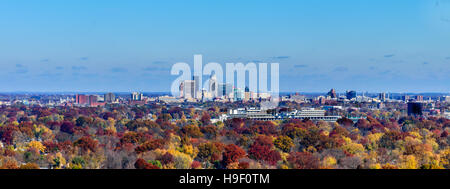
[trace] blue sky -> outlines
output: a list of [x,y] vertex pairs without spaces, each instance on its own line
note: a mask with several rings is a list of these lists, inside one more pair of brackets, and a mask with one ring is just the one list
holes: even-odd
[[450,92],[450,0],[332,0],[255,1],[229,0],[225,1],[173,0],[158,1],[70,0],[59,1],[55,0],[1,0],[0,5],[0,68],[0,92],[21,91],[77,91],[84,92],[99,91],[169,91],[172,82],[177,76],[170,76],[170,67],[177,62],[193,63],[193,54],[203,54],[205,64],[211,61],[220,63],[235,62],[280,62],[280,91],[320,92],[335,88],[339,91],[350,89],[359,91],[426,92]]

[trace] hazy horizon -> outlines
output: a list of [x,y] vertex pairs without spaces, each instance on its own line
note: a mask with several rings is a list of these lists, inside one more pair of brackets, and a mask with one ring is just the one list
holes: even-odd
[[[171,95],[171,92],[151,91],[141,91],[137,90],[139,91],[8,91],[0,91],[0,94],[101,94],[108,93],[123,94],[123,95],[132,93],[133,92],[147,93],[154,94],[166,94]],[[380,91],[356,91],[358,95],[361,95],[362,93],[367,94],[373,94],[371,95],[382,93],[396,94],[417,95],[421,94],[444,95],[449,95],[450,93],[442,92],[400,92]],[[281,91],[279,92],[281,95],[286,94],[290,94],[299,93],[300,95],[305,94],[307,95],[312,94],[325,94],[329,92],[329,91],[290,91],[292,92],[286,91]],[[347,91],[337,91],[335,92],[339,94],[343,94]]]

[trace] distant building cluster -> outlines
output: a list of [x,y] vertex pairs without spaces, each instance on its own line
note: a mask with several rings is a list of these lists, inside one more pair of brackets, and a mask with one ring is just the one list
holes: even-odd
[[[199,78],[195,77],[190,80],[182,81],[179,87],[180,94],[176,96],[172,96],[163,94],[145,94],[141,92],[122,93],[84,94],[11,94],[8,95],[0,94],[0,105],[11,105],[19,103],[25,105],[66,106],[88,106],[92,107],[103,106],[109,104],[142,105],[153,103],[184,105],[189,104],[192,106],[197,107],[195,103],[202,102],[216,102],[220,103],[249,102],[256,104],[263,102],[272,98],[270,94],[253,92],[247,86],[243,89],[237,88],[228,83],[219,83],[214,74],[206,81],[208,89],[200,89],[200,83]],[[336,110],[343,112],[361,111],[361,108],[368,109],[386,111],[397,111],[404,115],[423,117],[433,116],[449,118],[450,114],[450,96],[445,95],[421,94],[391,93],[384,92],[378,93],[358,92],[354,90],[350,90],[340,93],[333,89],[326,93],[292,93],[278,95],[280,103],[296,103],[303,107],[319,107],[326,112]],[[313,110],[299,110],[295,114],[288,114],[284,113],[275,115],[271,113],[267,114],[266,110],[258,110],[248,109],[244,106],[239,106],[245,109],[235,109],[238,112],[228,112],[228,118],[239,116],[243,116],[252,119],[273,120],[289,118],[297,119],[299,116],[306,115],[303,113]],[[318,109],[316,116],[310,117],[311,120],[333,120],[337,118],[329,117],[322,117]],[[355,121],[356,119],[349,116],[346,117]]]
[[129,98],[119,97],[115,96],[117,95],[113,93],[105,93],[104,95],[92,94],[88,95],[84,94],[76,94],[75,97],[75,105],[82,106],[90,106],[94,107],[99,106],[103,106],[107,104],[116,104],[123,103],[121,104],[139,105],[137,104],[143,105],[151,101],[156,101],[156,98],[152,98],[144,96],[144,94],[139,92],[132,92]]
[[77,94],[75,98],[75,103],[79,105],[99,106],[101,106],[105,104],[105,98],[100,95],[91,95]]
[[[325,96],[316,96],[313,100],[319,101],[322,105],[328,101],[349,102],[367,102],[371,103],[372,102],[378,103],[393,102],[405,102],[403,103],[411,102],[433,102],[433,100],[430,98],[426,100],[423,95],[417,95],[411,96],[406,94],[401,96],[401,98],[394,98],[391,93],[384,93],[386,92],[379,93],[375,96],[366,96],[367,93],[361,92],[359,96],[356,91],[352,90],[347,90],[344,94],[340,95],[336,93],[335,89],[331,89]],[[445,96],[442,101],[440,97],[435,100],[434,101],[438,101],[450,102],[450,96]]]

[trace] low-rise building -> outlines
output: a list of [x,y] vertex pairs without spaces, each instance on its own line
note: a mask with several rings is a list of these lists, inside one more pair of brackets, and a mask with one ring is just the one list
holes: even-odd
[[243,118],[257,120],[262,120],[266,121],[273,120],[296,119],[308,119],[314,121],[321,121],[334,122],[341,118],[341,116],[325,116],[325,110],[319,110],[311,108],[299,110],[295,110],[290,112],[278,113],[270,114],[265,111],[258,108],[240,108],[236,109],[231,109],[225,119],[232,118]]
[[450,119],[450,112],[444,112],[444,117],[448,119]]

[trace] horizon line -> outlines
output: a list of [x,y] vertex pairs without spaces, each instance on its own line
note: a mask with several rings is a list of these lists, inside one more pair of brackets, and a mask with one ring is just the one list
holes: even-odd
[[[133,90],[131,91],[0,91],[0,94],[15,93],[71,93],[75,94],[90,93],[130,93],[134,92],[147,93],[165,93],[169,94],[172,92],[168,91],[167,92],[161,91],[145,91]],[[378,93],[402,94],[450,94],[450,92],[435,92],[431,91],[425,92],[400,92],[380,91],[356,91],[356,93],[363,93],[367,94]],[[308,94],[323,93],[327,93],[330,91],[321,91],[323,92],[315,91],[283,91],[278,93],[290,93],[294,94],[296,93],[303,94],[301,93]],[[346,91],[342,92],[338,91],[335,92],[338,93],[346,93]]]

